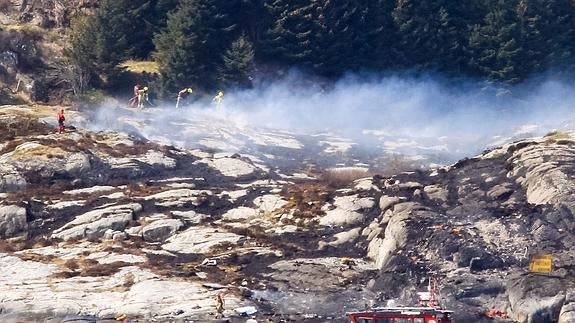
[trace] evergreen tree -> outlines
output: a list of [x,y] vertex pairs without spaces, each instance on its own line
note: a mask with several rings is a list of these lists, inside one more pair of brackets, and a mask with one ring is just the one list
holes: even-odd
[[391,19],[385,16],[385,6],[382,6],[385,1],[369,0],[359,0],[351,2],[339,3],[328,0],[323,2],[321,6],[316,9],[320,12],[319,19],[319,27],[314,37],[313,49],[314,65],[315,70],[326,76],[338,76],[348,71],[354,71],[375,66],[371,60],[389,59],[389,54],[376,51],[389,48],[390,43],[388,39],[392,36]]
[[318,15],[316,24],[312,30],[311,38],[309,60],[314,70],[324,75],[337,76],[347,70],[350,70],[353,64],[355,34],[353,28],[354,20],[357,19],[358,9],[355,2],[340,3],[336,4],[330,1],[317,1],[317,7],[313,9]]
[[526,74],[525,70],[520,68],[524,54],[521,39],[521,34],[514,8],[507,2],[503,0],[499,0],[493,8],[487,15],[483,24],[474,26],[470,38],[470,46],[473,51],[473,59],[472,63],[476,70],[479,74],[493,80],[501,81],[507,83],[515,83],[525,78]]
[[219,80],[224,87],[232,86],[249,87],[251,83],[250,75],[254,67],[254,52],[252,44],[247,40],[246,36],[242,36],[232,43],[230,49],[227,50],[223,57],[223,65],[219,70]]
[[543,17],[546,13],[538,10],[545,9],[540,7],[541,1],[523,0],[519,0],[515,12],[517,16],[518,27],[520,32],[523,49],[520,53],[521,55],[520,59],[522,62],[521,68],[527,76],[529,73],[541,71],[544,67],[548,49],[546,46],[546,42],[543,38],[544,21],[542,21]]
[[70,47],[69,55],[75,65],[86,71],[92,71],[95,67],[95,57],[93,49],[93,39],[87,35],[96,35],[96,25],[94,16],[84,16],[77,16],[71,23],[70,41],[71,49]]
[[181,87],[191,85],[211,90],[222,83],[243,85],[255,59],[260,63],[284,66],[299,66],[335,79],[348,71],[397,69],[437,70],[457,74],[468,74],[511,83],[518,82],[535,73],[559,66],[563,70],[572,70],[575,64],[575,2],[571,0],[470,0],[466,1],[436,0],[361,0],[350,1],[309,0],[102,0],[94,16],[77,20],[71,34],[71,55],[76,66],[104,80],[109,79],[117,72],[116,64],[129,57],[146,58],[152,50],[162,72],[161,82],[164,93],[171,93]]
[[115,75],[117,71],[117,65],[129,55],[129,50],[128,41],[126,35],[126,26],[131,25],[129,18],[123,14],[122,4],[130,0],[104,0],[94,16],[80,18],[73,24],[71,34],[71,56],[78,66],[91,69],[93,75],[96,75],[106,81]]
[[126,29],[133,24],[128,16],[124,15],[124,4],[132,0],[103,0],[93,20],[90,21],[94,23],[93,29],[93,33],[87,33],[83,36],[92,40],[93,46],[92,48],[96,67],[104,76],[113,76],[116,71],[116,66],[129,55],[128,40],[126,36]]
[[223,65],[222,58],[224,53],[229,49],[230,45],[241,33],[238,32],[236,11],[238,7],[238,0],[198,0],[199,6],[199,13],[200,23],[196,32],[201,45],[196,48],[197,61],[199,65],[199,70],[198,72],[202,82],[202,86],[207,89],[214,89],[217,85],[218,69]]
[[197,60],[196,52],[200,44],[196,31],[200,22],[198,1],[194,0],[183,0],[176,11],[168,15],[167,25],[165,29],[154,38],[154,42],[156,49],[154,57],[159,66],[160,76],[159,82],[160,88],[159,87],[160,94],[165,96],[171,93],[177,92],[180,88],[200,81],[199,74],[200,69]]
[[468,36],[468,28],[464,19],[456,19],[454,15],[445,7],[441,7],[437,14],[438,25],[435,39],[431,41],[436,43],[431,46],[435,51],[434,60],[433,64],[443,71],[459,74],[465,73],[469,68],[468,63],[469,51],[466,45],[466,41]]
[[288,65],[295,65],[312,69],[314,64],[314,51],[312,47],[318,32],[320,28],[318,24],[320,18],[318,14],[317,6],[314,1],[306,0],[266,0],[265,5],[272,19],[273,23],[269,28],[265,36],[264,43],[265,58],[272,60],[276,60]]
[[73,87],[75,95],[83,94],[87,88],[97,76],[95,65],[95,56],[93,50],[93,40],[85,35],[95,34],[96,29],[95,18],[92,16],[78,16],[71,21],[70,46],[67,56],[70,58],[71,68],[67,71],[71,73],[70,81]]
[[355,48],[354,50],[356,55],[355,61],[357,62],[356,68],[361,69],[361,68],[379,71],[395,67],[398,60],[399,52],[395,44],[397,43],[398,31],[393,21],[392,12],[395,4],[395,0],[360,0],[363,2],[361,18],[360,22],[353,27],[358,30]]
[[238,4],[238,8],[236,12],[239,30],[241,31],[254,46],[254,48],[259,48],[266,32],[267,25],[269,26],[271,18],[268,11],[267,11],[263,0],[241,0]]
[[178,0],[133,0],[128,2],[124,10],[126,16],[130,17],[132,24],[128,26],[125,32],[130,46],[130,56],[142,59],[146,59],[154,49],[153,38],[154,34],[165,28],[168,13],[177,7]]
[[217,84],[218,69],[223,65],[222,56],[229,47],[236,32],[236,24],[231,15],[237,4],[235,0],[183,0],[176,11],[169,15],[166,28],[155,37],[154,42],[156,47],[155,58],[159,65],[161,75],[160,80],[160,90],[164,95],[174,92],[181,87],[192,85],[206,89],[214,89]]
[[525,62],[532,72],[540,72],[553,67],[573,67],[573,43],[575,36],[574,5],[567,0],[520,0],[516,9],[527,52],[524,63]]
[[454,5],[447,1],[433,1],[399,0],[392,14],[398,29],[400,39],[397,47],[403,59],[399,62],[403,67],[410,68],[453,70],[459,71],[464,69],[465,55],[464,43],[465,23],[454,18],[450,11]]

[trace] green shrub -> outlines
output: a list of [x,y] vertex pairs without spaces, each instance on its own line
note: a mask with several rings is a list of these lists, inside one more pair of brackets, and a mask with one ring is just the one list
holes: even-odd
[[81,102],[86,103],[90,105],[100,105],[104,103],[106,99],[106,97],[105,93],[101,90],[92,88],[92,89],[87,90],[84,94],[80,95],[79,98]]

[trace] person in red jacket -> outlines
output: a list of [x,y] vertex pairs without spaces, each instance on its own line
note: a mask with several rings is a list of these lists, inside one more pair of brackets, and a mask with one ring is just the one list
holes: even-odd
[[58,133],[62,133],[65,132],[65,128],[64,123],[65,120],[64,111],[62,108],[61,110],[58,114],[57,119],[58,117]]
[[129,106],[133,108],[137,107],[138,103],[138,97],[141,86],[140,84],[136,84],[133,89],[133,93],[134,95],[129,101]]
[[136,84],[134,87],[133,92],[135,97],[136,95],[137,97],[138,93],[139,89],[140,91],[141,86],[140,84]]

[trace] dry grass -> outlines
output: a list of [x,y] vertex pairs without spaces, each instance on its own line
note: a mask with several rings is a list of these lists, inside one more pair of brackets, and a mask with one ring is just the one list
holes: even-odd
[[[25,36],[30,37],[34,40],[41,40],[46,33],[46,30],[39,26],[38,26],[31,24],[12,24],[4,26],[6,31],[10,31],[17,32],[25,34]],[[7,1],[11,2],[10,0]]]
[[347,187],[354,181],[361,178],[369,177],[370,175],[369,171],[365,168],[353,167],[349,167],[345,168],[338,168],[326,170],[321,176],[321,180],[326,183],[329,187],[337,189]]
[[84,259],[84,260],[81,266],[80,276],[86,276],[99,277],[110,276],[118,272],[122,267],[129,266],[130,264],[125,262],[119,261],[107,264],[101,264],[94,260],[88,259]]
[[55,256],[51,255],[44,255],[31,252],[29,253],[25,253],[17,254],[17,256],[21,259],[25,261],[31,261],[45,263],[52,263],[55,258]]
[[16,160],[23,159],[29,159],[41,156],[44,156],[48,158],[64,158],[68,153],[59,147],[38,146],[30,149],[22,150],[15,151],[11,158]]
[[553,130],[544,136],[546,143],[555,143],[561,141],[565,141],[572,140],[573,138],[569,133],[563,132],[557,130]]
[[64,264],[65,267],[72,271],[77,271],[75,270],[79,269],[79,266],[76,260],[74,259],[68,259]]
[[[80,255],[75,258],[66,260],[50,255],[44,255],[31,252],[17,254],[16,256],[25,261],[31,261],[58,265],[62,270],[52,276],[55,278],[68,278],[77,276],[88,277],[101,277],[110,276],[118,272],[123,267],[130,265],[130,264],[121,261],[108,264],[101,264],[92,259],[86,259],[84,256]],[[135,277],[128,275],[125,279],[123,286],[128,287],[134,284]]]
[[159,68],[157,63],[153,61],[141,61],[129,60],[119,64],[119,67],[123,68],[130,72],[137,73],[159,73]]
[[23,241],[7,241],[3,239],[0,239],[0,252],[9,253],[30,249],[45,247],[51,245],[52,243],[51,241],[43,237],[40,237],[35,240],[28,239]]
[[[284,186],[281,193],[288,201],[286,204],[270,213],[265,215],[266,218],[271,221],[278,221],[282,215],[291,213],[294,216],[285,224],[292,224],[297,225],[302,219],[306,220],[310,219],[314,219],[324,215],[326,213],[320,209],[329,198],[329,193],[330,189],[327,184],[314,182],[303,182],[305,183],[293,184]],[[314,221],[307,221],[311,227],[313,225]],[[254,233],[252,232],[252,237]]]
[[21,114],[23,115],[7,116],[0,114],[0,130],[0,142],[4,142],[13,140],[17,137],[22,136],[46,134],[54,130],[42,123],[41,123],[35,118],[29,115]]
[[0,252],[5,253],[12,253],[16,251],[14,245],[8,242],[3,239],[0,239]]
[[[55,264],[62,270],[52,276],[55,278],[67,278],[79,276],[84,277],[101,277],[110,276],[118,272],[122,267],[129,266],[129,263],[119,261],[108,264],[100,264],[97,260],[85,258],[91,253],[86,251],[85,253],[75,256],[75,258],[65,260],[61,258],[53,257],[49,257],[44,259],[34,254],[26,254],[26,258],[33,258],[29,260],[39,261],[42,260],[42,262]],[[130,285],[130,280],[133,285],[135,277],[127,277],[125,282],[123,283],[124,287],[129,287],[125,285]]]

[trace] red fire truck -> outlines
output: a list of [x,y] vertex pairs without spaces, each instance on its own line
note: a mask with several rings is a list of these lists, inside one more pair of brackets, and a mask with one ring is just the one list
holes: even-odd
[[440,307],[436,297],[437,283],[436,279],[430,279],[430,281],[427,292],[418,292],[419,303],[419,307],[379,307],[364,311],[352,312],[346,314],[352,323],[453,323],[452,315],[453,311],[445,310]]
[[454,323],[451,317],[452,311],[423,307],[387,307],[385,308],[374,308],[374,309],[362,312],[353,312],[347,314],[352,323]]

